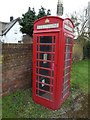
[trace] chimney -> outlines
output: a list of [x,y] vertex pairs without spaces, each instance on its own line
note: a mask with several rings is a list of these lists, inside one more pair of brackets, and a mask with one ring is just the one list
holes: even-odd
[[13,21],[13,16],[10,17],[10,22]]
[[57,14],[58,16],[62,16],[63,14],[63,0],[58,0],[57,9]]

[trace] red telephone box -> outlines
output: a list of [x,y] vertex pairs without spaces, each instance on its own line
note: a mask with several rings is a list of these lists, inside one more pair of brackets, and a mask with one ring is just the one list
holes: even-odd
[[63,19],[59,17],[52,16],[48,16],[37,20],[34,24],[33,43],[33,100],[37,103],[42,105],[53,110],[59,109],[61,105],[69,95],[70,83],[70,75],[72,59],[72,50],[74,34],[73,32],[74,26],[72,22],[69,18]]

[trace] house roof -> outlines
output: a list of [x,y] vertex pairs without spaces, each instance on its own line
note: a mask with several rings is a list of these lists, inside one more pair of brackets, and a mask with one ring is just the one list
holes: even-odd
[[3,22],[0,21],[0,36],[2,36],[2,32],[5,28],[5,26],[9,23]]
[[14,20],[13,20],[8,23],[5,24],[3,21],[2,24],[4,24],[4,27],[2,27],[2,35],[6,35],[8,31],[12,28],[17,21],[19,21],[19,18],[18,18]]

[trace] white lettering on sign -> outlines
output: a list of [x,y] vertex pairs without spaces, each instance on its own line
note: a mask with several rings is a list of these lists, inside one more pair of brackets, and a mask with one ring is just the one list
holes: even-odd
[[65,24],[64,27],[66,29],[72,32],[73,32],[73,29],[69,26]]
[[40,25],[37,25],[37,29],[43,29],[54,28],[58,28],[59,27],[59,23],[55,23],[53,24]]

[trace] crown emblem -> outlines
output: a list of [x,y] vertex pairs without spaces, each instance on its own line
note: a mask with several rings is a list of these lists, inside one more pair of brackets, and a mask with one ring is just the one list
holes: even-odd
[[46,18],[45,23],[49,23],[50,22],[48,18],[47,20]]

